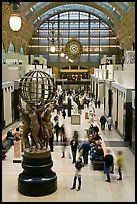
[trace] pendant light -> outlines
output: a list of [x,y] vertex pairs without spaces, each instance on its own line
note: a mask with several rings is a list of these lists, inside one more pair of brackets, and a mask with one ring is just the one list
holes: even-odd
[[22,24],[21,20],[20,13],[18,9],[18,7],[20,3],[21,2],[12,2],[10,3],[12,6],[12,12],[9,20],[9,24],[11,29],[16,32],[20,30],[21,26],[21,22]]

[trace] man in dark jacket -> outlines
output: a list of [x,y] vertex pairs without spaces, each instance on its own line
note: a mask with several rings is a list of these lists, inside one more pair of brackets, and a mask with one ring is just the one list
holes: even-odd
[[76,162],[76,157],[78,146],[78,141],[75,137],[74,135],[70,142],[71,149],[73,161],[71,162],[74,163]]
[[110,182],[110,174],[112,171],[112,169],[114,165],[114,160],[112,155],[110,154],[110,150],[108,149],[105,155],[104,160],[104,174],[105,172],[107,176],[107,180],[105,180],[106,182]]
[[103,114],[100,118],[101,128],[101,130],[105,130],[105,125],[107,121],[105,116]]
[[80,149],[84,150],[83,151],[82,153],[84,164],[85,165],[89,164],[88,163],[88,157],[90,148],[90,144],[89,141],[84,141],[81,146]]

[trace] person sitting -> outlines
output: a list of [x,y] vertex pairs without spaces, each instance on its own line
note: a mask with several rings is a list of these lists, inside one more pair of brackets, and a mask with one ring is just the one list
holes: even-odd
[[15,140],[18,141],[21,139],[21,135],[19,127],[16,128],[15,136]]
[[93,162],[95,160],[104,160],[104,153],[103,149],[101,145],[101,142],[99,141],[97,141],[95,146],[91,148],[90,153],[91,158],[90,156],[91,162]]
[[94,132],[99,132],[99,129],[97,125],[95,125],[94,128]]
[[11,140],[13,146],[14,144],[14,135],[12,134],[12,130],[11,127],[7,133],[7,137],[5,137],[9,140]]
[[94,133],[94,127],[92,123],[91,124],[87,132],[88,137],[89,135],[93,135]]
[[101,136],[97,133],[99,132],[95,132],[94,135],[94,137],[95,141],[100,140],[102,140]]
[[6,156],[6,149],[2,143],[2,160],[4,160]]

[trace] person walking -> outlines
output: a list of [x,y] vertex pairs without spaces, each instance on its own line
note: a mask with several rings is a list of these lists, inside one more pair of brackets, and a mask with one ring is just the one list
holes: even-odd
[[62,141],[62,157],[60,158],[64,158],[65,156],[66,151],[68,154],[68,156],[71,160],[70,152],[67,146],[68,142],[68,140],[66,136],[66,132],[63,136]]
[[63,137],[65,134],[65,127],[63,123],[60,128],[60,141],[62,142],[63,141]]
[[54,127],[56,135],[56,140],[58,143],[59,130],[60,132],[59,122],[57,121]]
[[111,116],[108,116],[107,121],[108,126],[108,130],[112,131],[111,130],[111,128],[113,121]]
[[113,156],[110,154],[110,150],[108,148],[107,151],[104,157],[104,173],[107,175],[107,179],[104,181],[109,182],[110,182],[110,173],[113,172],[114,162]]
[[105,116],[103,114],[100,118],[101,128],[101,130],[105,130],[105,125],[107,121]]
[[98,106],[98,108],[100,108],[101,102],[100,98],[97,102]]
[[72,190],[76,188],[76,181],[78,177],[78,183],[79,181],[77,190],[78,192],[81,188],[81,178],[82,176],[81,171],[83,166],[84,166],[82,162],[82,159],[80,158],[78,158],[77,162],[76,160],[75,169],[75,173],[72,187],[71,188]]
[[117,157],[116,161],[118,169],[119,177],[117,180],[122,180],[122,173],[121,168],[123,167],[124,159],[123,153],[120,149],[117,153]]

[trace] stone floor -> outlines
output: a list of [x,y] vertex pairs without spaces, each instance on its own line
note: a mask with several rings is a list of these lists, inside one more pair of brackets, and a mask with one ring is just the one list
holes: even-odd
[[[53,165],[52,170],[56,172],[57,176],[57,191],[51,194],[46,196],[34,197],[25,196],[19,193],[17,188],[18,186],[18,176],[22,171],[21,163],[13,163],[14,155],[14,147],[12,146],[8,152],[6,159],[2,161],[2,202],[135,202],[135,156],[127,146],[114,128],[110,132],[106,125],[106,130],[100,132],[103,137],[106,144],[109,148],[114,157],[114,161],[116,161],[116,154],[117,150],[121,149],[124,153],[125,161],[123,169],[123,181],[117,181],[118,175],[116,165],[115,166],[115,173],[111,175],[111,182],[109,183],[105,182],[106,177],[102,171],[93,170],[90,160],[87,166],[82,169],[82,186],[81,191],[71,190],[72,183],[75,169],[71,159],[69,158],[70,146],[67,147],[66,157],[61,159],[61,147],[59,143],[54,142],[54,151],[50,153],[52,154]],[[79,140],[83,141],[86,138],[85,129],[89,127],[88,119],[85,119],[85,113],[89,109],[84,109],[81,114],[81,120],[80,125],[72,125],[70,116],[64,120],[61,115],[59,119],[60,125],[64,123],[67,136],[69,140],[72,138],[73,131],[76,130],[79,132]],[[94,120],[100,127],[99,120],[100,117],[103,112],[103,104],[100,109],[96,108],[96,115]],[[8,130],[6,128],[3,132]],[[10,127],[17,125],[15,124]]]

